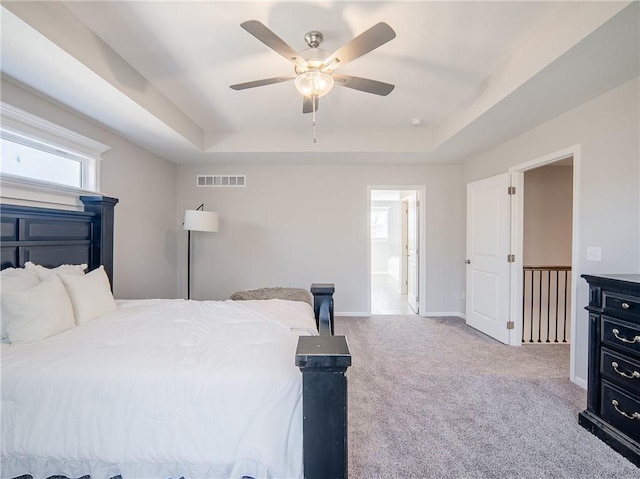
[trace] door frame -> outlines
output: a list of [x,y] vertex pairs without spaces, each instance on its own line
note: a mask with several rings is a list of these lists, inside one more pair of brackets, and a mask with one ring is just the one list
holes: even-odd
[[401,246],[400,277],[400,291],[402,295],[408,294],[408,256],[407,252],[408,248],[408,201],[406,199],[400,198],[401,208],[401,230],[402,228],[401,237],[402,238]]
[[420,204],[418,211],[419,257],[418,263],[419,267],[418,281],[419,305],[419,315],[424,316],[427,311],[426,305],[427,289],[426,273],[427,269],[426,252],[426,189],[426,185],[367,185],[367,202],[366,225],[367,231],[366,235],[367,239],[367,270],[366,274],[367,294],[367,315],[371,315],[371,222],[370,218],[371,208],[371,190],[395,190],[399,191],[410,190],[417,190]]
[[[511,183],[516,189],[511,210],[511,249],[516,259],[511,265],[510,284],[511,282],[510,315],[514,324],[514,328],[511,332],[510,345],[521,345],[522,331],[523,271],[524,215],[524,172],[547,165],[573,156],[573,174],[572,181],[573,185],[572,200],[572,256],[571,265],[572,269],[570,331],[570,380],[576,384],[575,369],[575,349],[577,289],[577,283],[580,273],[577,269],[579,264],[579,225],[578,221],[580,154],[580,144],[569,147],[508,168],[511,175]],[[586,384],[576,383],[581,386],[586,389]]]

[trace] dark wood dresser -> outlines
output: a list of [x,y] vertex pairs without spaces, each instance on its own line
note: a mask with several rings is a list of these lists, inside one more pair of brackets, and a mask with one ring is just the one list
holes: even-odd
[[640,467],[640,275],[582,275],[589,285],[589,303],[586,308],[589,313],[589,344],[587,409],[579,414],[579,423],[600,438],[635,464]]

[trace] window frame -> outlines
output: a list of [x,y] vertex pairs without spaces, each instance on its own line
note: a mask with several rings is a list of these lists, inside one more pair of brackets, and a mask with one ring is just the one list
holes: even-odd
[[[371,207],[371,216],[370,221],[371,237],[372,241],[377,242],[387,242],[389,239],[389,207]],[[382,225],[384,229],[383,235],[373,234],[375,233],[373,219],[374,215],[384,218],[384,224]]]
[[36,190],[58,194],[100,193],[100,164],[102,160],[102,156],[110,147],[8,104],[0,101],[0,136],[6,140],[50,153],[57,154],[61,157],[81,162],[81,187],[75,187],[33,178],[5,173],[0,173],[1,182],[3,187],[7,186],[27,190]]

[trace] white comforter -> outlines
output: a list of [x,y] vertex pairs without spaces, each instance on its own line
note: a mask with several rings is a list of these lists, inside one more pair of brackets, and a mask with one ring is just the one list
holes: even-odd
[[317,334],[312,309],[307,303],[277,300],[232,302],[168,300],[119,301],[119,310],[40,342],[3,348],[2,357],[2,431],[1,444],[2,479],[27,474],[43,478],[57,473],[72,477],[90,474],[93,479],[108,478],[120,473],[124,479],[209,478],[302,478],[302,422],[301,375],[294,362],[298,336]]

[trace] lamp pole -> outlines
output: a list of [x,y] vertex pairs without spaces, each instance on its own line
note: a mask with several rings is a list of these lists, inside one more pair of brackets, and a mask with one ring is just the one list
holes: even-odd
[[191,230],[188,230],[188,252],[187,273],[187,299],[190,299],[191,285],[190,287],[191,273]]
[[218,214],[214,212],[204,211],[204,204],[202,204],[195,210],[186,210],[183,225],[184,229],[188,231],[187,242],[187,299],[191,300],[191,231],[212,232],[218,232]]

